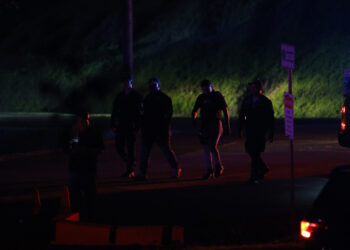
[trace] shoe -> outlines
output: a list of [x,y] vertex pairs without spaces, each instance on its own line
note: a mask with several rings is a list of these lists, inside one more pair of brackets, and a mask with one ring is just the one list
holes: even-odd
[[270,170],[270,168],[269,167],[265,167],[262,171],[262,174],[267,174]]
[[121,175],[121,177],[126,177],[131,178],[135,177],[135,172],[133,170],[129,171],[131,170],[127,170],[126,172]]
[[266,175],[269,171],[269,168],[267,167],[263,169],[262,169],[258,175],[256,177],[257,180],[263,180],[265,176],[265,173]]
[[204,180],[210,179],[215,177],[214,176],[214,175],[212,171],[207,171],[207,173],[201,178]]
[[223,175],[224,167],[220,166],[218,166],[217,168],[216,166],[215,172],[215,176],[216,178],[222,176]]
[[172,177],[177,179],[180,178],[182,170],[181,168],[173,168],[172,171]]
[[259,180],[255,179],[249,179],[248,183],[251,184],[255,185],[260,183]]
[[139,174],[135,176],[134,175],[133,180],[138,181],[148,181],[148,176],[144,174]]

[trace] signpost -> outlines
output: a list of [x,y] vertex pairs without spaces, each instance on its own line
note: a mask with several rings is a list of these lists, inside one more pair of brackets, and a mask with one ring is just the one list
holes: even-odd
[[291,212],[291,224],[293,232],[295,220],[295,198],[294,163],[294,151],[293,147],[294,133],[294,98],[292,94],[292,71],[295,67],[295,46],[286,44],[281,44],[281,63],[283,67],[288,69],[288,93],[284,94],[285,119],[285,135],[289,137],[290,143],[290,180],[291,190],[290,194]]
[[294,104],[294,99],[293,95],[288,93],[284,93],[284,102],[285,120],[285,135],[290,138],[289,139],[293,140],[294,138],[294,112],[293,108]]
[[344,72],[344,96],[349,96],[350,94],[350,69],[345,69]]
[[294,66],[295,56],[295,50],[294,46],[286,44],[281,44],[281,59],[282,67],[292,70],[293,70],[295,65]]

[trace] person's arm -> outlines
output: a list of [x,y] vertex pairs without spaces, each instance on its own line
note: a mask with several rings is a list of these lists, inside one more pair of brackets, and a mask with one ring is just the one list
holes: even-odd
[[161,107],[160,112],[162,112],[162,114],[163,124],[170,125],[173,112],[173,107],[171,98],[165,95],[163,97],[163,102],[162,100],[163,107]]
[[245,100],[244,100],[239,109],[238,120],[237,129],[238,127],[238,138],[242,138],[243,136],[243,132],[245,119],[246,119],[244,110]]
[[269,111],[268,113],[269,117],[268,122],[269,120],[269,127],[268,127],[269,129],[268,138],[270,142],[273,142],[275,126],[274,116],[274,112],[272,103],[269,99]]
[[226,126],[225,127],[225,135],[229,136],[231,133],[230,122],[229,111],[227,105],[226,108],[223,110],[224,114],[224,118]]
[[135,117],[136,115],[135,120],[135,130],[138,131],[140,129],[141,125],[141,112],[142,98],[140,94],[138,93],[137,92],[136,101],[136,108],[135,113],[136,111]]
[[195,103],[194,107],[192,111],[192,115],[191,115],[193,126],[196,128],[197,127],[196,120],[198,116],[198,111],[200,108],[200,97],[198,97]]
[[216,92],[218,93],[219,106],[224,114],[224,135],[230,135],[231,130],[230,127],[230,120],[228,107],[224,97],[220,92]]
[[145,127],[145,110],[147,109],[148,103],[148,96],[147,96],[141,101],[140,108],[140,126],[141,132]]
[[117,112],[118,108],[117,105],[118,107],[118,96],[117,96],[114,101],[113,104],[113,109],[111,115],[111,127],[115,132],[117,127],[118,121],[118,116]]

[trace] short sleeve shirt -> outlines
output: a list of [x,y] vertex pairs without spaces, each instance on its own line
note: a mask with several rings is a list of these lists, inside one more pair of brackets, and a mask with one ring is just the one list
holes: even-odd
[[225,110],[227,106],[227,105],[224,98],[221,93],[217,91],[214,91],[209,94],[203,94],[199,95],[196,101],[194,109],[200,109],[200,115],[203,123],[207,123],[214,122],[219,120],[217,114],[219,110]]

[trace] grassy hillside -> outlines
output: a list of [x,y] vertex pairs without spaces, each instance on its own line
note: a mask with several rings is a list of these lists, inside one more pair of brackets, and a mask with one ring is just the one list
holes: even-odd
[[[265,79],[265,94],[272,99],[277,117],[283,117],[283,92],[287,90],[287,70],[280,67],[280,42],[294,44],[296,48],[296,68],[293,74],[293,90],[295,97],[295,116],[300,118],[315,117],[337,117],[342,101],[343,69],[349,68],[350,20],[347,15],[350,4],[344,0],[333,2],[322,0],[318,1],[306,0],[219,0],[215,1],[205,0],[152,1],[134,0],[135,72],[136,87],[145,95],[147,91],[145,82],[153,75],[160,77],[162,89],[172,97],[176,115],[188,116],[200,90],[199,81],[205,78],[210,79],[216,88],[224,94],[232,115],[236,116],[237,107],[246,89],[246,83],[257,78]],[[83,106],[95,113],[109,113],[115,93],[120,89],[119,81],[122,67],[123,29],[123,1],[104,0],[100,1],[26,1],[17,1],[17,7],[6,6],[7,10],[2,17],[8,23],[1,30],[0,50],[3,56],[0,60],[0,80],[2,88],[0,95],[0,112],[73,112]]]

